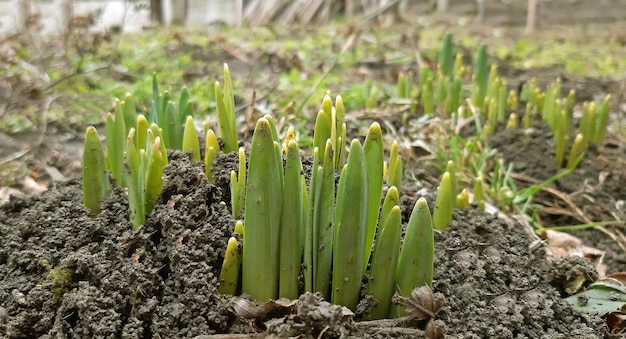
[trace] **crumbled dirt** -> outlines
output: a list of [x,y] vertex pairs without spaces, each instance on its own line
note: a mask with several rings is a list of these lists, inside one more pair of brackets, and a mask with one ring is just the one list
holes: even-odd
[[[226,309],[228,298],[217,293],[217,278],[226,242],[235,223],[222,200],[221,188],[206,182],[201,165],[192,165],[182,156],[174,157],[167,171],[162,198],[143,228],[131,233],[127,217],[127,203],[125,195],[118,188],[105,203],[101,214],[96,218],[88,218],[88,211],[82,206],[80,184],[74,180],[33,198],[14,199],[0,210],[0,255],[2,280],[0,334],[10,338],[40,337],[45,335],[75,338],[94,337],[189,337],[227,331],[234,323]],[[55,288],[47,267],[68,270],[69,278],[59,287]]]
[[[543,191],[535,195],[534,201],[546,207],[540,209],[540,215],[543,226],[574,225],[601,221],[622,220],[626,218],[624,205],[626,201],[626,166],[626,142],[608,134],[604,144],[600,146],[591,145],[577,169],[551,185],[552,192]],[[525,180],[520,181],[520,187],[542,182],[557,174],[560,170],[555,164],[553,134],[546,125],[536,125],[532,129],[502,130],[489,139],[491,146],[496,148],[506,163],[512,163],[516,175],[521,175],[534,181],[530,183]],[[606,227],[602,229],[591,229],[572,231],[572,234],[582,239],[587,246],[595,247],[606,251],[604,262],[608,267],[608,273],[626,271],[625,245],[621,227]]]
[[[236,163],[234,154],[219,157],[215,165],[216,183],[208,183],[204,175],[202,164],[190,164],[186,156],[179,153],[170,153],[171,164],[166,168],[163,194],[145,226],[133,232],[128,221],[126,196],[121,189],[115,189],[98,217],[91,219],[81,202],[80,182],[73,180],[31,198],[14,198],[0,209],[0,333],[7,338],[64,337],[190,338],[221,333],[262,333],[267,330],[277,336],[288,333],[305,337],[376,337],[413,338],[424,332],[413,324],[386,326],[357,321],[334,306],[305,294],[297,304],[296,311],[264,323],[238,316],[233,310],[234,299],[217,293],[218,277],[226,243],[232,232],[234,221],[228,209],[228,182],[225,178]],[[562,301],[558,290],[547,282],[554,281],[553,264],[545,260],[544,250],[530,251],[530,238],[518,227],[471,209],[457,212],[449,230],[436,236],[436,265],[434,291],[444,293],[445,303],[435,322],[445,326],[448,337],[457,338],[514,337],[545,338],[596,338],[602,333],[594,323],[575,313]],[[407,189],[402,199],[405,216],[419,194],[432,195],[428,188],[417,193]],[[560,272],[566,271],[576,263],[558,266]]]
[[446,295],[446,301],[439,317],[446,325],[446,338],[600,338],[601,324],[576,313],[562,300],[559,291],[550,282],[551,270],[558,265],[560,271],[572,270],[572,265],[565,265],[562,261],[550,262],[545,259],[545,249],[539,248],[534,250],[529,247],[531,240],[519,225],[480,212],[475,209],[456,210],[454,219],[446,231],[436,236],[436,257],[434,289]]

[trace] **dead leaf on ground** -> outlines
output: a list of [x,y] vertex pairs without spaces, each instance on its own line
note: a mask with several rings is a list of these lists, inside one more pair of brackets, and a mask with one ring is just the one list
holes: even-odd
[[603,263],[603,259],[605,252],[596,248],[585,246],[580,239],[570,234],[563,232],[547,230],[541,234],[552,252],[552,255],[557,258],[563,258],[571,256],[576,256],[590,259],[594,264],[600,277],[606,276],[607,267]]
[[411,297],[403,297],[398,295],[394,295],[393,302],[397,303],[404,307],[409,314],[417,320],[422,320],[434,318],[438,311],[443,307],[444,301],[444,296],[440,293],[435,293],[427,286],[423,286],[414,289],[411,293]]
[[284,314],[295,312],[296,308],[297,300],[281,299],[269,301],[259,305],[255,302],[243,297],[238,297],[232,300],[232,307],[236,315],[248,319],[257,319],[266,318],[269,314],[277,312]]
[[431,319],[428,323],[426,327],[424,335],[426,339],[443,339],[445,336],[445,325],[443,321],[439,320],[433,320]]

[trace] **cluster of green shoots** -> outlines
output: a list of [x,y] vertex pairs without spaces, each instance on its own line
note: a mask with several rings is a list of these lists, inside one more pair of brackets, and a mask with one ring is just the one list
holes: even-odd
[[[531,80],[518,97],[498,75],[496,65],[488,68],[486,46],[479,47],[472,70],[470,99],[463,101],[462,80],[470,74],[459,53],[452,59],[452,38],[448,33],[445,37],[437,71],[426,68],[421,69],[419,86],[414,89],[411,75],[400,75],[397,88],[398,97],[410,99],[413,113],[421,108],[426,115],[438,113],[451,117],[453,127],[460,119],[474,118],[477,137],[464,139],[453,133],[449,141],[450,155],[441,159],[446,162],[432,215],[425,198],[418,199],[403,232],[400,203],[403,170],[397,142],[393,142],[385,163],[381,127],[373,122],[362,143],[357,137],[348,143],[343,102],[339,95],[334,102],[327,94],[316,117],[310,172],[304,165],[293,127],[281,138],[273,118],[267,115],[257,121],[247,159],[245,150],[239,147],[235,117],[235,103],[229,69],[224,66],[224,87],[214,84],[220,143],[212,130],[205,125],[205,173],[208,180],[213,180],[212,167],[217,153],[238,152],[239,164],[237,171],[231,171],[231,210],[237,223],[227,245],[220,276],[220,292],[233,295],[244,293],[261,302],[282,297],[294,299],[304,292],[318,292],[329,301],[355,309],[361,298],[361,282],[367,281],[367,293],[379,301],[368,318],[398,317],[406,313],[391,301],[393,294],[408,297],[414,288],[432,285],[434,253],[433,229],[444,230],[452,219],[452,208],[467,208],[470,198],[467,189],[459,190],[458,170],[470,166],[475,173],[473,200],[484,211],[485,187],[508,204],[517,198],[529,202],[537,187],[515,196],[507,187],[514,187],[511,178],[512,167],[498,160],[489,186],[483,184],[483,173],[493,152],[481,144],[496,131],[497,124],[506,121],[507,128],[518,128],[516,112],[522,100],[527,105],[521,125],[528,129],[539,116],[554,130],[558,165],[562,167],[571,129],[575,93],[561,99],[561,81],[549,86],[543,94]],[[83,177],[84,203],[95,217],[100,211],[100,204],[109,192],[108,169],[118,185],[128,189],[130,220],[134,229],[141,226],[154,207],[162,189],[163,169],[168,163],[167,148],[189,152],[192,161],[202,161],[189,93],[184,89],[176,102],[167,91],[160,93],[155,75],[153,81],[153,104],[147,117],[138,113],[131,94],[115,104],[114,113],[107,116],[106,131],[107,155],[103,151],[96,129],[90,126],[86,131]],[[608,96],[601,104],[585,103],[578,135],[574,140],[567,166],[571,171],[579,163],[588,142],[602,143],[608,119]],[[477,160],[472,154],[483,154]]]
[[[379,318],[400,316],[405,312],[390,301],[394,293],[407,297],[415,287],[432,285],[434,250],[433,229],[445,229],[452,216],[452,209],[456,201],[449,172],[443,175],[434,212],[432,217],[426,199],[420,198],[414,207],[406,228],[405,239],[401,242],[402,222],[398,187],[402,181],[402,162],[399,155],[397,141],[392,144],[387,165],[384,160],[382,132],[377,122],[371,125],[363,143],[354,138],[347,147],[343,101],[338,95],[333,106],[330,96],[326,96],[316,119],[310,176],[306,177],[293,127],[280,141],[273,118],[266,116],[258,120],[253,134],[247,169],[244,150],[239,151],[239,172],[231,172],[232,215],[238,218],[245,203],[243,223],[238,221],[234,231],[243,237],[242,254],[235,237],[229,240],[220,278],[220,292],[230,294],[245,293],[257,300],[264,301],[281,297],[294,299],[303,292],[318,292],[331,302],[355,309],[360,299],[360,286],[367,272],[367,293],[378,299],[378,305],[368,317]],[[339,173],[339,183],[334,181]]]
[[[129,216],[132,227],[136,229],[145,223],[146,218],[152,211],[162,190],[163,168],[168,164],[167,149],[190,152],[192,161],[200,161],[199,140],[193,117],[193,103],[186,88],[182,90],[176,102],[169,91],[160,92],[156,75],[153,75],[153,104],[147,115],[139,114],[131,94],[127,94],[124,100],[116,100],[114,104],[114,113],[107,113],[105,130],[107,152],[105,156],[96,127],[87,127],[83,161],[83,197],[84,205],[91,210],[93,217],[99,214],[102,201],[109,193],[109,171],[118,186],[126,188],[128,192]],[[237,150],[237,137],[235,133],[234,108],[234,99],[229,69],[225,65],[224,74],[225,81],[223,92],[218,82],[214,87],[221,130],[224,143],[224,151]],[[206,133],[206,149],[205,158],[207,162],[206,170],[207,176],[212,176],[211,169],[214,157],[220,150],[215,133],[209,129]]]
[[[345,115],[342,99],[338,96],[333,104],[329,95],[324,99],[315,124],[312,166],[310,176],[306,177],[294,129],[290,128],[281,144],[273,118],[267,115],[258,120],[252,139],[247,169],[244,148],[238,148],[233,93],[229,70],[225,65],[225,83],[223,93],[219,84],[215,85],[219,131],[224,144],[221,148],[213,131],[206,128],[205,167],[207,179],[213,180],[211,170],[216,153],[239,151],[239,168],[231,173],[231,208],[236,219],[243,213],[244,218],[235,225],[235,231],[243,241],[243,247],[235,236],[229,239],[220,277],[220,292],[231,294],[245,293],[260,301],[283,297],[295,299],[304,291],[319,292],[330,301],[355,309],[359,301],[361,283],[368,272],[367,292],[380,302],[368,317],[375,318],[404,315],[404,311],[390,302],[394,293],[409,297],[413,288],[432,285],[434,250],[433,229],[445,229],[452,218],[452,207],[457,204],[450,173],[443,175],[433,216],[424,197],[418,200],[409,219],[403,242],[399,187],[402,182],[402,165],[397,142],[392,144],[388,163],[384,161],[382,130],[376,122],[372,124],[363,143],[354,138],[347,147]],[[84,203],[96,216],[109,190],[107,169],[119,185],[128,189],[130,217],[133,228],[139,228],[151,212],[161,191],[163,168],[168,163],[166,149],[177,149],[189,153],[192,161],[201,161],[199,139],[193,120],[189,93],[183,89],[177,105],[168,92],[159,93],[156,75],[153,79],[154,102],[148,117],[137,113],[131,94],[122,101],[116,101],[114,114],[107,115],[106,135],[107,153],[105,157],[96,129],[91,126],[86,131],[83,179]],[[339,173],[339,183],[334,182]]]
[[[578,132],[575,136],[566,163],[565,158],[566,151],[571,139],[571,134],[574,129],[573,118],[575,99],[575,91],[571,90],[567,97],[561,98],[562,87],[560,78],[554,83],[547,86],[546,90],[542,93],[537,87],[535,80],[532,79],[524,85],[520,94],[520,99],[526,101],[525,113],[522,122],[524,128],[530,128],[535,117],[540,115],[542,121],[546,123],[554,133],[555,153],[556,166],[571,169],[576,168],[586,149],[589,142],[599,145],[603,143],[609,120],[609,111],[610,95],[606,96],[602,102],[584,102],[582,108],[582,116],[579,122]],[[509,122],[507,126],[515,126],[515,122]]]
[[[582,107],[582,114],[577,133],[574,137],[573,115],[575,102],[575,91],[570,91],[567,97],[562,97],[560,80],[547,86],[545,93],[540,90],[534,78],[526,83],[519,94],[514,90],[509,90],[505,79],[499,76],[497,66],[488,64],[486,45],[478,47],[471,69],[463,64],[463,56],[459,52],[454,58],[451,34],[445,34],[436,71],[425,65],[420,71],[418,86],[413,90],[413,75],[400,73],[395,94],[402,99],[410,99],[412,113],[421,108],[426,116],[440,115],[451,120],[447,127],[446,139],[439,143],[442,147],[437,153],[442,163],[451,158],[460,169],[471,172],[468,177],[475,178],[475,194],[482,185],[483,178],[490,177],[490,184],[485,192],[504,210],[520,205],[524,211],[531,200],[532,195],[551,183],[575,169],[583,157],[589,143],[602,144],[607,129],[610,95],[600,103],[585,102]],[[530,129],[538,119],[544,122],[554,131],[555,157],[557,167],[566,169],[540,185],[518,192],[511,177],[513,167],[505,165],[501,159],[494,159],[495,151],[488,146],[488,138],[494,134],[499,124],[509,129],[521,128]],[[476,130],[476,136],[459,137],[456,127],[468,119],[473,119]],[[470,94],[464,95],[462,81],[471,75]],[[523,103],[526,107],[521,118],[518,114]],[[568,147],[570,153],[566,159]]]

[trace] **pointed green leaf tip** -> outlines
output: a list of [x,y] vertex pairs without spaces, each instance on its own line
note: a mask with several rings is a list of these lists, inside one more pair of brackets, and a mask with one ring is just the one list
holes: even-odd
[[109,187],[108,176],[106,170],[105,157],[97,130],[93,126],[89,126],[86,131],[84,147],[83,164],[83,202],[85,206],[91,210],[93,216],[99,214],[101,201],[109,194]]
[[[396,271],[396,280],[395,284],[397,293],[402,296],[408,297],[414,288],[422,286],[427,286],[432,287],[434,260],[434,237],[431,216],[427,201],[423,198],[419,198],[414,207],[409,220]],[[392,304],[390,311],[389,316],[394,318],[407,314],[398,304]]]
[[435,207],[433,214],[433,221],[435,229],[441,230],[445,230],[452,219],[452,187],[450,174],[447,172],[445,172],[442,177],[437,193],[437,197]]
[[397,265],[400,248],[402,228],[401,215],[401,210],[399,206],[394,205],[384,223],[381,223],[381,228],[378,233],[371,265],[371,276],[368,282],[368,293],[376,298],[379,303],[370,313],[369,319],[380,319],[388,316],[391,299],[395,289],[395,273]]
[[216,156],[220,150],[216,135],[211,129],[208,129],[206,133],[205,144],[205,174],[208,181],[213,181],[213,175],[212,170],[213,166],[213,162]]
[[220,274],[220,283],[218,289],[221,294],[225,294],[236,295],[239,276],[239,267],[241,262],[238,243],[235,237],[230,237],[228,242],[224,260],[223,263]]
[[191,162],[200,161],[200,148],[198,135],[195,127],[194,120],[192,116],[187,116],[184,129],[183,136],[182,151],[187,152],[191,151]]
[[161,138],[157,136],[151,146],[152,147],[148,161],[148,170],[146,174],[145,191],[145,212],[148,216],[156,204],[157,200],[161,193],[162,189],[163,171],[164,165],[163,160],[163,156],[161,152]]
[[484,194],[482,178],[478,177],[475,182],[472,202],[476,204],[478,204],[478,208],[479,210],[484,212],[485,211],[485,207]]
[[581,156],[585,151],[587,147],[587,141],[583,134],[579,133],[575,138],[574,142],[570,151],[570,152],[567,164],[567,169],[575,169],[579,162]]
[[452,52],[452,37],[451,33],[447,32],[444,36],[443,41],[440,59],[440,66],[442,73],[452,79],[453,73],[452,69],[453,65]]
[[333,303],[343,305],[353,310],[356,309],[359,298],[361,281],[363,274],[363,256],[366,236],[367,218],[367,174],[363,149],[359,141],[355,139],[351,144],[347,164],[342,172],[338,189],[335,222],[336,226],[333,256],[332,295],[331,299]]
[[301,167],[299,149],[295,140],[290,140],[287,145],[287,156],[285,168],[285,180],[284,185],[282,214],[280,230],[280,263],[279,286],[279,297],[283,298],[298,299],[298,277],[300,270],[300,255],[299,230],[302,226],[300,223],[303,209],[301,195],[302,191],[301,184],[302,184],[300,171]]
[[374,121],[370,127],[363,146],[367,169],[368,193],[368,210],[367,231],[364,258],[365,267],[369,261],[376,232],[378,220],[382,193],[383,177],[383,148],[382,133],[380,125]]
[[279,233],[282,205],[282,164],[279,164],[272,134],[272,128],[269,121],[265,118],[261,118],[257,122],[252,139],[249,161],[246,189],[245,210],[244,215],[245,231],[243,251],[242,292],[250,295],[253,299],[264,302],[270,299],[275,299],[278,295],[279,267]]

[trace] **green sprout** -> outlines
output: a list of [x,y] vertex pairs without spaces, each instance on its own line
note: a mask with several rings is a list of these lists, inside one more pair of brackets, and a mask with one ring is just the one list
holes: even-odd
[[609,119],[609,105],[611,97],[610,95],[607,95],[600,105],[598,106],[596,114],[596,118],[593,124],[594,131],[592,140],[594,143],[599,145],[603,143],[604,141]]
[[433,80],[430,76],[426,81],[420,84],[421,91],[421,97],[420,97],[424,111],[425,115],[434,113],[435,109],[435,98],[433,93],[433,89],[432,82]]
[[583,134],[579,133],[575,138],[574,142],[571,148],[566,168],[570,169],[575,169],[577,166],[587,148],[587,141]]
[[303,225],[302,215],[301,211],[303,206],[301,171],[302,166],[298,146],[296,140],[290,140],[287,146],[287,151],[286,162],[284,172],[284,187],[282,201],[282,215],[280,223],[280,236],[279,240],[281,245],[279,263],[280,268],[279,279],[279,297],[293,299],[297,299],[298,295],[298,277],[300,270],[300,255],[299,230]]
[[355,309],[359,299],[359,293],[364,267],[363,253],[365,249],[367,222],[367,198],[368,190],[367,173],[363,149],[359,141],[355,139],[351,144],[347,163],[342,171],[337,192],[336,220],[335,236],[332,275],[332,294],[331,301],[336,304],[340,304],[352,309]]
[[153,85],[153,89],[152,93],[153,103],[149,114],[148,121],[159,126],[162,130],[162,141],[166,149],[172,149],[181,150],[183,139],[183,127],[186,122],[187,116],[193,116],[193,107],[188,90],[184,87],[179,97],[178,106],[171,96],[171,92],[165,91],[162,93],[159,91],[158,78],[155,72],[152,79]]
[[442,177],[440,184],[437,191],[437,197],[433,214],[433,220],[434,228],[438,230],[445,230],[452,219],[452,211],[453,207],[451,199],[456,198],[456,194],[452,195],[452,181],[450,173],[445,172]]
[[461,100],[462,84],[460,79],[455,77],[449,83],[448,95],[446,101],[444,109],[448,113],[454,113],[458,111],[459,107],[461,107]]
[[483,44],[478,48],[474,62],[472,89],[472,102],[474,106],[481,107],[483,106],[484,100],[487,93],[488,78],[487,77],[487,48],[485,44]]
[[125,139],[128,133],[125,123],[121,101],[116,100],[114,104],[114,115],[108,112],[106,119],[105,133],[106,135],[107,155],[106,159],[107,167],[111,172],[113,177],[118,185],[122,187],[126,186],[123,167],[125,150]]
[[280,225],[282,206],[282,164],[278,162],[275,148],[279,147],[273,136],[273,127],[264,116],[257,122],[252,139],[246,187],[245,212],[245,235],[243,241],[242,291],[258,301],[265,301],[278,298],[279,269],[279,251]]
[[218,81],[215,84],[215,94],[220,135],[224,142],[224,147],[223,151],[226,153],[237,151],[238,147],[238,140],[236,126],[236,121],[234,97],[232,82],[228,65],[224,63],[224,86],[223,91]]
[[444,76],[440,69],[436,77],[434,90],[433,97],[433,102],[435,106],[440,107],[445,101],[447,97],[448,93],[447,93],[450,81],[449,78]]
[[558,168],[563,167],[563,163],[565,155],[566,150],[569,143],[570,136],[570,132],[571,120],[569,119],[565,110],[561,108],[561,104],[557,102],[554,107],[556,111],[552,113],[553,115],[554,126],[553,131],[554,131],[555,153],[555,160]]
[[102,201],[109,193],[109,181],[105,164],[105,158],[101,142],[99,136],[95,127],[91,126],[86,129],[84,146],[83,163],[83,204],[91,210],[93,217],[100,213],[100,206]]
[[182,146],[181,150],[184,152],[191,152],[191,162],[200,161],[200,148],[198,135],[195,127],[194,120],[192,116],[187,116],[184,129],[183,135]]
[[128,184],[128,195],[131,223],[134,230],[145,223],[146,215],[150,214],[156,203],[162,189],[163,169],[165,165],[160,136],[154,137],[153,129],[148,129],[146,141],[144,145],[140,145],[136,144],[139,138],[136,135],[135,128],[131,128],[127,140],[125,160],[126,164],[125,166],[126,181]]
[[387,174],[387,186],[394,186],[400,189],[402,180],[402,162],[401,158],[399,154],[399,147],[397,141],[394,140],[391,147],[389,160]]
[[320,159],[321,163],[317,163],[312,181],[309,197],[309,202],[311,210],[309,211],[312,233],[310,248],[313,250],[312,258],[313,282],[313,291],[318,292],[325,296],[329,296],[330,287],[331,283],[329,274],[332,266],[332,253],[333,249],[335,221],[333,213],[333,207],[335,204],[335,175],[332,144],[331,140],[327,139],[323,154]]
[[234,233],[240,235],[238,236],[243,236],[244,234],[244,227],[243,222],[239,220],[240,221],[237,221],[234,229]]
[[485,210],[484,190],[483,185],[483,181],[481,177],[477,177],[479,178],[476,178],[474,187],[473,192],[473,196],[472,203],[477,204],[478,204],[478,208],[479,210],[484,212]]
[[367,293],[371,295],[378,300],[378,304],[370,313],[368,319],[376,319],[388,317],[391,304],[391,299],[395,289],[395,273],[399,256],[400,243],[402,233],[401,210],[399,206],[395,204],[387,216],[383,216],[381,228],[374,250],[371,266],[371,276],[368,282]]
[[468,207],[469,205],[469,192],[466,190],[468,189],[464,189],[457,195],[456,200],[456,207],[460,209],[464,209]]
[[368,202],[367,231],[365,247],[364,260],[365,264],[369,262],[371,250],[373,244],[379,217],[380,202],[382,194],[383,182],[383,144],[381,127],[378,123],[374,122],[370,127],[363,145],[367,168],[368,194],[367,198]]
[[[420,198],[416,203],[411,214],[402,246],[395,275],[395,279],[396,293],[402,296],[409,296],[412,290],[416,287],[425,286],[432,287],[432,283],[434,264],[434,242],[433,225],[429,208],[427,202],[424,198]],[[390,306],[389,317],[399,317],[407,314],[400,305],[394,304]]]
[[519,107],[519,99],[515,90],[510,90],[508,94],[508,96],[506,100],[506,107],[511,110],[517,110]]
[[598,145],[603,143],[608,123],[609,106],[610,100],[610,95],[607,95],[603,101],[599,104],[595,102],[584,102],[582,110],[582,116],[579,125],[579,130],[585,137],[588,141]]
[[457,179],[455,165],[454,161],[450,160],[446,163],[446,167],[445,172],[449,173],[450,179],[450,185],[451,205],[453,209],[456,205],[457,185]]
[[439,62],[439,66],[442,74],[451,79],[453,78],[454,74],[452,54],[452,36],[449,32],[444,35],[443,39],[441,52]]
[[205,145],[205,154],[204,158],[205,162],[205,174],[208,181],[213,181],[213,174],[211,170],[213,167],[213,162],[216,156],[220,151],[219,143],[215,134],[211,129],[206,130]]
[[232,214],[234,218],[239,218],[243,208],[245,202],[246,176],[246,164],[245,151],[243,148],[239,148],[238,155],[238,172],[231,171],[231,181],[230,185],[231,191],[231,204]]
[[582,116],[579,122],[579,131],[584,135],[586,139],[593,142],[594,137],[595,133],[596,109],[596,102],[587,102],[587,101],[583,103],[582,110]]
[[517,129],[518,127],[518,118],[517,114],[513,113],[512,112],[509,116],[506,126],[507,131],[508,130]]
[[239,269],[241,262],[239,246],[236,237],[230,237],[226,250],[225,257],[222,266],[220,274],[218,290],[221,294],[225,294],[236,295],[239,279]]
[[411,98],[413,75],[410,73],[404,74],[406,73],[399,73],[396,88],[396,95],[398,99],[409,99]]

